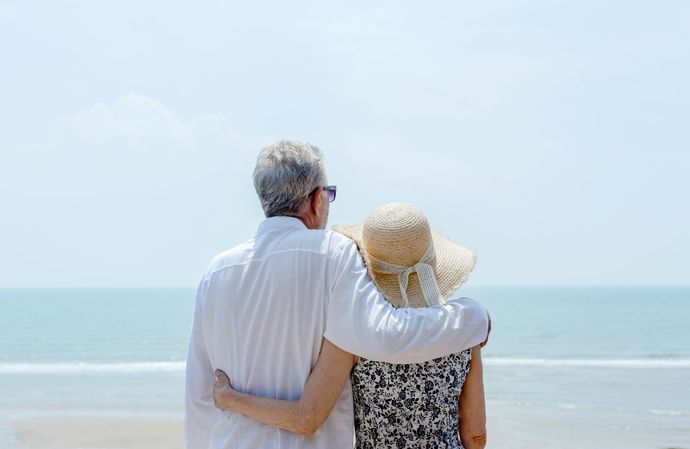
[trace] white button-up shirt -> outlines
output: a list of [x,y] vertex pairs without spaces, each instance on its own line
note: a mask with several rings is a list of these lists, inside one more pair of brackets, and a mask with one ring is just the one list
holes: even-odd
[[267,398],[299,400],[308,377],[319,356],[323,337],[345,350],[369,359],[400,363],[415,363],[457,352],[480,343],[486,337],[488,321],[485,308],[467,297],[449,301],[447,305],[416,309],[408,308],[396,309],[386,301],[370,279],[354,242],[339,233],[307,229],[300,220],[290,217],[271,217],[261,223],[254,238],[214,257],[199,284],[187,358],[185,431],[188,449],[263,448],[352,448],[354,434],[351,384],[348,382],[329,417],[314,436],[303,436],[260,423],[240,414],[217,410],[213,401],[214,370],[218,368],[228,373],[234,389]]

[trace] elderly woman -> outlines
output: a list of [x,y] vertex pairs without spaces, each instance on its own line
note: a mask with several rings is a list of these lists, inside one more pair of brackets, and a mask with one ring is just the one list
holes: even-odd
[[[356,357],[325,340],[320,356],[306,384],[301,398],[296,401],[268,399],[244,394],[231,388],[231,379],[221,370],[217,370],[213,397],[218,408],[243,414],[267,424],[305,435],[314,434],[330,413],[349,378],[353,389],[356,448],[484,448],[486,441],[486,425],[480,345],[423,363],[393,364]],[[406,307],[417,308],[445,304],[445,298],[461,285],[474,267],[476,256],[474,250],[454,244],[432,231],[422,211],[408,204],[392,203],[374,209],[363,224],[333,228],[355,241],[365,261],[370,276],[389,302],[397,308]]]

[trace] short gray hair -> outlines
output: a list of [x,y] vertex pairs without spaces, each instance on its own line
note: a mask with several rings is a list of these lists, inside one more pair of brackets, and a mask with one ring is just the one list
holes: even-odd
[[259,198],[266,217],[270,217],[292,213],[299,213],[309,194],[319,184],[325,182],[326,176],[322,153],[318,148],[310,144],[289,140],[282,140],[262,149],[258,156],[253,175],[254,186]]

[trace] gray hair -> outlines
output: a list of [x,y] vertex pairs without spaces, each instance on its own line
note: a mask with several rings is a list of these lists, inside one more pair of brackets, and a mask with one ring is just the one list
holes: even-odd
[[309,194],[319,184],[325,182],[326,176],[322,153],[318,148],[310,144],[289,140],[282,140],[260,150],[253,175],[254,186],[259,198],[266,217],[270,217],[292,213],[299,213]]

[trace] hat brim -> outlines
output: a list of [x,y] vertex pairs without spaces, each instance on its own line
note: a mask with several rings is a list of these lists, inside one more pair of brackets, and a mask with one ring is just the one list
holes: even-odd
[[[436,258],[436,262],[433,267],[441,294],[445,300],[465,282],[476,265],[477,253],[472,247],[457,245],[440,234],[432,230],[432,237]],[[379,273],[371,269],[370,257],[362,236],[363,223],[348,225],[334,225],[332,229],[354,240],[358,247],[366,265],[371,278],[389,302],[398,308],[405,305],[401,294],[397,275]],[[416,273],[410,273],[407,292],[410,306],[415,307],[422,307],[426,305]]]

